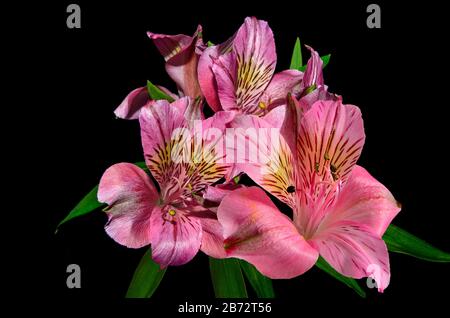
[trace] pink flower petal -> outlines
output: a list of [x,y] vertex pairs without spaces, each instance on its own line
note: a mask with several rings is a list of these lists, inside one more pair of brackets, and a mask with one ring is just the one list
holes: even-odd
[[319,101],[314,104],[310,110],[305,113],[301,122],[297,148],[300,177],[300,188],[306,191],[315,185],[312,182],[314,176],[318,176],[319,182],[324,181],[341,181],[344,183],[359,157],[365,140],[364,128],[361,113],[358,107],[351,105],[344,105],[340,102],[330,101]]
[[170,104],[166,101],[156,101],[151,106],[143,108],[140,115],[141,137],[146,162],[152,174],[161,186],[163,196],[165,196],[165,189],[171,188],[171,193],[181,186],[189,188],[191,192],[203,191],[206,186],[215,182],[226,175],[229,166],[221,161],[224,155],[222,143],[223,139],[223,130],[228,122],[233,119],[233,113],[219,112],[211,117],[200,122],[192,123],[191,119],[195,117],[189,105],[193,101],[188,97],[184,97]]
[[209,106],[216,112],[222,110],[218,94],[218,89],[215,77],[212,69],[213,65],[213,60],[217,60],[218,57],[230,51],[235,36],[233,36],[223,43],[219,45],[212,46],[205,49],[199,59],[198,66],[198,78],[201,90]]
[[303,80],[302,86],[306,89],[314,85],[317,87],[324,85],[323,74],[323,63],[319,55],[315,50],[308,46],[305,47],[311,52],[311,56],[307,63],[304,75]]
[[258,20],[254,17],[247,17],[237,33],[233,43],[233,48],[237,61],[236,94],[236,103],[242,112],[254,114],[261,112],[265,107],[260,108],[260,103],[261,96],[269,84],[274,73],[277,58],[276,55],[274,38],[271,30],[266,21]]
[[[236,138],[227,138],[229,161],[233,159],[238,162],[236,170],[244,172],[255,182],[276,197],[292,207],[294,206],[295,196],[296,174],[294,157],[279,130],[263,118],[253,115],[236,116],[232,123],[234,127],[238,127],[235,132]],[[236,151],[234,153],[234,158],[232,158],[233,152],[233,140]],[[292,186],[294,191],[289,191]]]
[[169,75],[176,83],[183,94],[195,98],[202,95],[201,93],[197,77],[197,69],[199,54],[197,54],[198,48],[202,46],[201,34],[202,28],[198,26],[197,30],[192,37],[184,35],[170,35],[156,34],[149,32],[147,34],[154,42],[156,46],[165,59],[166,61],[166,70]]
[[337,101],[342,102],[342,97],[338,95],[328,92],[328,87],[325,85],[316,88],[311,92],[301,97],[298,102],[300,107],[301,107],[302,111],[308,111],[311,107],[316,101]]
[[[216,86],[210,85],[206,85],[209,89],[216,87],[221,106],[225,110],[234,110],[239,109],[242,113],[257,114],[264,113],[268,105],[264,104],[262,95],[272,78],[275,69],[276,59],[276,55],[273,34],[267,23],[267,22],[251,18],[246,18],[244,23],[237,32],[233,42],[233,50],[216,58],[212,57],[213,64],[212,67],[216,82]],[[209,79],[208,83],[212,83]]]
[[270,126],[276,128],[281,128],[285,120],[286,114],[286,107],[285,105],[281,105],[274,108],[269,111],[265,115],[261,116],[264,120],[265,122],[269,123]]
[[340,189],[344,186],[347,179],[360,155],[365,139],[363,124],[359,108],[351,105],[344,105],[339,101],[319,101],[314,103],[311,109],[305,113],[301,121],[297,148],[298,180],[297,189],[301,189],[299,193],[299,204],[294,211],[294,220],[303,233],[313,233],[326,213],[326,208],[333,203]]
[[295,70],[286,70],[275,74],[267,87],[263,95],[263,99],[269,109],[275,108],[275,107],[286,104],[286,100],[288,93],[296,95],[300,92],[300,88],[302,81],[303,77],[303,73],[299,71]]
[[236,56],[234,52],[230,52],[220,56],[213,61],[212,69],[215,76],[217,87],[217,94],[219,98],[221,107],[225,110],[229,110],[230,111],[239,109],[238,108],[236,97],[237,66]]
[[147,87],[141,87],[136,89],[135,89],[128,94],[122,102],[116,109],[114,113],[118,118],[127,119],[138,119],[140,110],[150,99],[147,91]]
[[374,178],[363,168],[356,165],[339,195],[337,201],[330,212],[327,215],[322,226],[327,226],[327,224],[332,224],[339,221],[352,221],[366,226],[366,229],[378,237],[381,238],[388,226],[401,209],[399,205],[388,189]]
[[223,232],[222,226],[220,224],[217,219],[217,214],[214,212],[206,210],[190,214],[197,219],[200,223],[202,228],[202,241],[200,249],[201,251],[210,256],[216,258],[223,258],[227,257],[224,245]]
[[240,184],[236,184],[233,182],[228,182],[228,183],[216,185],[214,186],[208,186],[203,196],[204,199],[210,202],[219,204],[225,196],[230,194],[233,191],[240,188],[244,187],[244,185]]
[[153,213],[151,217],[151,222],[152,230],[151,234],[152,254],[152,259],[163,267],[171,265],[182,265],[190,261],[197,253],[200,247],[202,239],[202,228],[200,223],[197,219],[185,215],[181,212],[174,208],[173,211],[176,211],[173,220],[169,220],[169,216],[160,210]]
[[319,229],[312,239],[309,242],[319,250],[321,256],[340,273],[346,276],[354,278],[372,277],[376,281],[379,291],[382,292],[388,286],[390,278],[389,258],[387,249],[383,240],[371,232],[362,224],[355,222],[341,221]]
[[120,163],[112,166],[106,170],[101,179],[98,192],[98,200],[109,205],[107,212],[109,220],[105,228],[108,235],[120,244],[132,248],[138,248],[150,244],[150,237],[151,233],[150,218],[159,196],[155,187],[151,180],[143,170],[132,164],[128,163]]
[[167,146],[171,143],[172,138],[172,134],[176,128],[186,127],[187,124],[183,113],[186,109],[189,103],[189,99],[185,97],[171,104],[164,100],[155,101],[153,104],[142,108],[139,119],[141,128],[141,135],[144,152],[145,160],[154,178],[162,185],[170,181],[173,176],[174,167],[171,160],[172,148]]
[[271,278],[292,278],[305,272],[315,264],[318,256],[318,252],[306,242],[289,219],[281,213],[260,188],[252,187],[239,189],[224,198],[218,209],[218,219],[223,228],[227,253],[229,257],[235,257],[243,259],[253,264],[263,274]]

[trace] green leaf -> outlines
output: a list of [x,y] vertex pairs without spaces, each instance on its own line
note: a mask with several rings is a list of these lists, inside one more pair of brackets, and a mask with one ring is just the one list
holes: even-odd
[[248,298],[244,279],[241,270],[239,262],[237,259],[230,258],[228,259],[215,259],[211,257],[209,259],[210,272],[216,298]]
[[327,54],[329,55],[322,56],[321,58],[323,62],[323,68],[325,68],[329,63],[331,56],[331,54]]
[[[58,232],[60,226],[73,219],[77,217],[85,215],[94,211],[102,207],[107,205],[97,201],[98,184],[82,199],[56,227],[55,234]],[[146,166],[145,162],[138,162],[134,164],[147,171],[148,169]]]
[[98,202],[97,198],[98,184],[76,205],[62,221],[58,224],[54,234],[58,232],[59,227],[72,219],[89,213],[105,205],[105,204]]
[[319,257],[318,262],[317,260],[316,266],[327,273],[345,284],[349,287],[355,290],[358,295],[364,298],[366,297],[366,294],[364,290],[363,290],[355,279],[349,278],[344,276],[339,273],[321,257]]
[[148,171],[148,168],[145,162],[135,162],[134,164],[140,168],[146,171]]
[[[327,54],[329,55],[321,56],[321,57],[323,64],[322,68],[324,69],[329,63],[331,56],[331,54]],[[303,72],[306,70],[306,65],[301,66],[298,70],[299,70]]]
[[275,296],[271,280],[265,276],[260,273],[254,266],[243,260],[239,260],[240,264],[243,271],[247,279],[250,283],[259,298],[274,298]]
[[166,269],[161,269],[159,265],[152,260],[151,255],[151,249],[149,248],[142,258],[134,273],[133,277],[130,283],[128,290],[126,294],[126,298],[150,298],[156,290],[164,276]]
[[209,47],[216,45],[212,42],[210,41],[209,41],[207,43],[208,48]]
[[147,89],[150,97],[154,100],[166,100],[170,102],[173,102],[174,100],[173,98],[165,93],[160,89],[152,83],[149,81],[147,81]]
[[302,59],[301,46],[299,37],[297,37],[296,40],[293,51],[291,59],[290,68],[291,69],[299,70],[302,66]]
[[387,229],[383,237],[389,251],[401,253],[405,254],[421,259],[434,262],[450,262],[450,254],[438,249],[434,247],[428,243],[422,240],[402,229],[396,226],[391,224]]

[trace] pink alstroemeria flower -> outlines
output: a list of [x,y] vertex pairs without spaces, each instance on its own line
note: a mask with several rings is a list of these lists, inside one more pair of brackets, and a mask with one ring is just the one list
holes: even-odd
[[198,76],[201,89],[206,100],[214,111],[224,110],[229,111],[236,111],[243,114],[253,114],[261,116],[277,106],[284,104],[288,93],[296,94],[299,90],[303,76],[302,72],[294,70],[286,70],[274,75],[277,58],[273,33],[266,21],[258,20],[254,17],[247,17],[244,23],[239,29],[236,34],[224,43],[206,48],[200,58],[198,66]]
[[[301,109],[296,100],[289,97],[288,111],[279,144],[266,154],[268,160],[261,160],[265,164],[247,165],[245,171],[254,181],[293,209],[293,220],[282,214],[260,188],[254,187],[235,190],[223,199],[218,209],[218,218],[224,230],[225,244],[228,256],[244,259],[253,264],[265,275],[272,278],[290,278],[302,274],[314,265],[320,255],[340,273],[348,277],[359,278],[372,276],[381,292],[387,287],[390,279],[390,273],[388,252],[382,236],[390,222],[401,209],[389,190],[376,180],[363,168],[356,165],[365,140],[363,124],[359,107],[343,104],[339,101],[318,101],[302,114]],[[265,126],[264,119],[254,116],[244,116],[241,120],[251,120],[254,126]],[[250,135],[246,141],[256,142]]]
[[[165,87],[159,86],[157,87],[175,100],[184,96],[189,96],[194,99],[202,95],[199,86],[197,76],[197,66],[199,57],[204,49],[204,45],[202,39],[202,29],[199,25],[193,36],[181,35],[171,35],[157,34],[149,32],[147,34],[153,41],[155,45],[166,61],[166,71],[178,86],[178,95],[172,93]],[[118,118],[127,119],[138,119],[140,109],[149,102],[150,98],[147,91],[147,86],[135,89],[129,93],[123,101],[114,112]]]
[[[207,254],[217,258],[225,257],[221,228],[217,220],[216,213],[202,206],[200,202],[206,188],[224,176],[227,170],[227,166],[219,162],[221,155],[216,152],[215,145],[220,142],[222,137],[212,138],[204,133],[212,126],[222,133],[229,116],[223,112],[216,113],[213,117],[200,121],[203,134],[195,130],[192,124],[196,112],[192,109],[198,107],[190,97],[184,97],[170,104],[164,100],[151,102],[141,109],[139,117],[142,141],[146,163],[152,175],[159,185],[159,192],[149,176],[144,171],[133,164],[125,163],[116,164],[106,170],[101,179],[98,192],[98,200],[109,205],[106,211],[109,220],[105,227],[107,234],[117,242],[132,249],[151,244],[153,259],[163,267],[170,265],[181,265],[191,260],[200,249]],[[188,138],[184,135],[174,133],[178,128],[191,134],[193,138]]]

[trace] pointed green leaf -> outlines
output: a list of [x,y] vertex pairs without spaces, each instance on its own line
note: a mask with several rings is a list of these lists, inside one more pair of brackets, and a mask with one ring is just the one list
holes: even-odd
[[105,205],[105,204],[98,202],[97,198],[98,184],[73,208],[70,212],[57,226],[55,233],[56,234],[60,226],[65,223],[74,218],[84,215],[93,211]]
[[152,83],[149,81],[147,81],[147,88],[150,98],[154,100],[166,100],[170,102],[173,102],[174,100],[173,98],[165,93],[160,89]]
[[323,64],[323,68],[325,68],[329,63],[331,56],[331,54],[327,54],[329,55],[321,56],[321,57]]
[[159,265],[152,260],[151,255],[151,249],[149,248],[142,258],[140,262],[135,271],[127,292],[126,294],[126,298],[150,298],[156,290],[164,276],[166,269],[161,269]]
[[216,298],[248,298],[244,279],[241,270],[239,262],[237,259],[230,258],[228,259],[215,259],[211,257],[209,259],[210,272]]
[[[331,54],[327,54],[329,55],[321,56],[321,57],[323,64],[322,68],[324,69],[329,63],[331,56]],[[297,69],[303,72],[306,70],[306,66],[308,65],[304,65]]]
[[148,171],[148,168],[145,162],[135,162],[134,164],[140,168],[146,171]]
[[291,59],[290,68],[291,69],[299,70],[302,66],[302,59],[301,46],[299,37],[297,37],[296,40],[293,51]]
[[271,280],[265,276],[260,273],[254,266],[243,260],[239,260],[242,269],[247,279],[252,286],[256,294],[260,298],[274,298],[275,296]]
[[389,251],[401,253],[405,254],[421,259],[429,261],[438,262],[450,262],[450,254],[436,248],[419,238],[396,226],[391,224],[387,229],[383,237]]
[[316,266],[327,273],[345,284],[349,287],[353,289],[358,295],[364,298],[366,297],[366,294],[364,290],[363,290],[355,279],[349,278],[344,276],[339,273],[321,257],[319,257],[318,262],[317,260]]
[[210,41],[209,41],[207,43],[208,48],[209,47],[216,45],[212,42]]
[[[76,205],[62,221],[58,224],[54,234],[58,232],[60,226],[71,220],[75,218],[92,212],[106,205],[97,201],[98,184],[97,185]],[[138,162],[134,164],[145,170],[149,170],[146,166],[145,162]]]

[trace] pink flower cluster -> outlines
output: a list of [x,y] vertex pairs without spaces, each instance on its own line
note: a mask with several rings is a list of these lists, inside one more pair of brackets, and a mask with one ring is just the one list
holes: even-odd
[[[389,256],[382,235],[400,208],[390,191],[356,163],[361,153],[365,140],[363,121],[358,107],[343,104],[340,96],[329,93],[322,74],[322,60],[312,48],[305,72],[290,70],[274,73],[277,60],[273,33],[267,22],[247,17],[244,23],[232,37],[219,45],[205,46],[200,26],[193,36],[147,33],[165,59],[167,73],[178,86],[177,94],[159,86],[169,100],[152,100],[145,86],[132,91],[114,112],[119,118],[139,120],[145,160],[151,175],[131,163],[118,163],[106,170],[100,182],[98,200],[108,204],[106,231],[116,242],[133,249],[151,245],[153,260],[162,266],[179,265],[189,262],[200,250],[215,258],[233,257],[243,259],[254,265],[261,273],[271,278],[291,278],[302,274],[313,266],[320,255],[338,272],[351,278],[374,277],[380,292],[388,286],[390,277]],[[258,145],[264,160],[233,162],[222,159],[230,153],[244,149],[248,157],[252,156],[252,145]],[[293,212],[291,218],[280,212],[266,192],[289,206]],[[235,184],[233,177],[246,173],[260,187]],[[231,137],[224,132],[231,127],[237,132],[231,148],[225,141]],[[215,113],[206,119],[202,107],[206,103]],[[275,129],[280,133],[268,137],[268,128]],[[207,133],[210,129],[223,133],[212,137]],[[248,133],[249,129],[259,129],[259,134]],[[219,145],[225,152],[217,151]],[[277,147],[265,147],[268,143]]]

